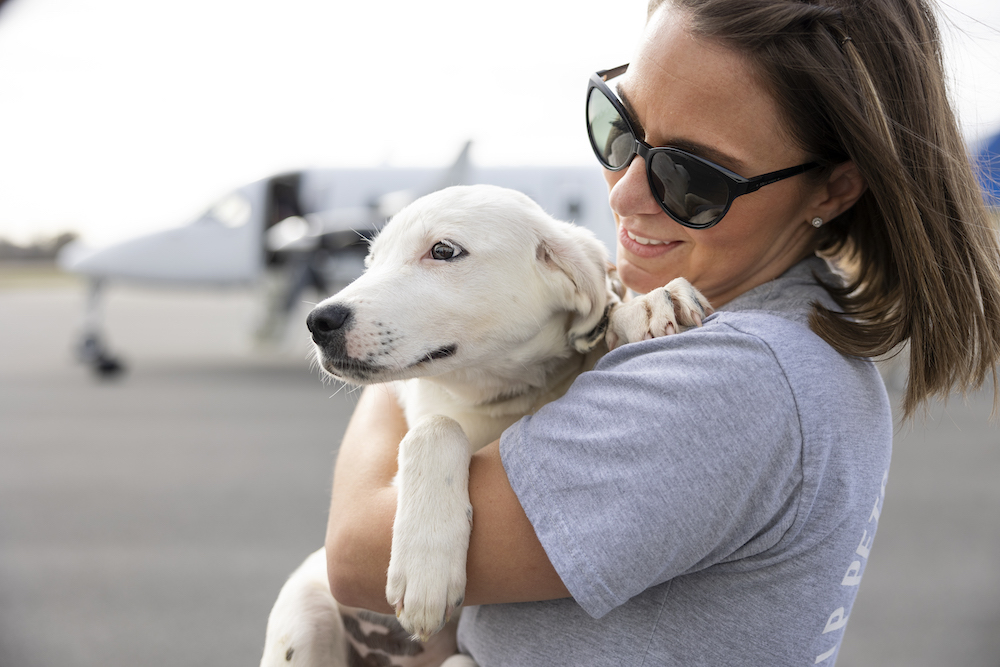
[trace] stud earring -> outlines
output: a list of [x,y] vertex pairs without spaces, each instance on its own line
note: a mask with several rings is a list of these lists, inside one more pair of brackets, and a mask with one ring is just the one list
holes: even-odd
[[811,221],[812,227],[813,225],[816,229],[817,228],[821,227],[824,223],[823,219],[817,216],[818,217],[814,217]]

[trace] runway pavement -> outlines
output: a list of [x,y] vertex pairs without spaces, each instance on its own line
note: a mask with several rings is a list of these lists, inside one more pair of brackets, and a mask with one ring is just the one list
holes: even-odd
[[[118,381],[97,382],[71,358],[71,343],[79,324],[83,291],[74,285],[0,285],[0,667],[51,667],[127,665],[253,665],[259,661],[266,616],[283,579],[323,538],[333,458],[355,396],[323,383],[309,367],[305,333],[295,333],[281,351],[255,352],[248,338],[259,310],[252,292],[166,292],[113,288],[106,307],[111,344],[126,357],[131,371]],[[986,392],[933,409],[926,423],[898,434],[882,518],[838,666],[999,666],[1000,657],[1000,429],[987,423],[993,394]]]

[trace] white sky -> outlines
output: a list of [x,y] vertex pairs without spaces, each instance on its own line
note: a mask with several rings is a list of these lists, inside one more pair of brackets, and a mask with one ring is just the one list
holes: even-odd
[[[228,189],[278,171],[315,166],[446,166],[468,138],[474,139],[473,160],[480,165],[594,165],[583,129],[583,97],[590,72],[628,62],[644,23],[646,0],[512,0],[485,3],[462,0],[281,0],[10,0],[0,12],[0,235],[20,241],[73,228],[97,243],[187,221]],[[1000,3],[995,0],[948,0],[949,63],[958,110],[968,137],[980,136],[1000,126]]]

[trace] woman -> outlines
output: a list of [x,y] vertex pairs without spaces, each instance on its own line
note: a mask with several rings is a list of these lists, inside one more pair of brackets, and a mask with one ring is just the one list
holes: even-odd
[[[517,424],[473,459],[469,486],[475,515],[468,562],[467,605],[459,631],[460,648],[482,665],[623,664],[833,664],[873,542],[888,476],[892,429],[888,400],[870,358],[909,343],[910,379],[903,405],[907,418],[931,396],[980,386],[1000,356],[1000,256],[945,95],[937,33],[932,13],[923,0],[831,0],[823,5],[765,0],[653,0],[645,34],[630,65],[593,78],[588,100],[588,130],[607,179],[618,232],[617,265],[624,284],[641,293],[686,276],[718,309],[700,329],[620,347],[578,380],[567,396]],[[364,392],[342,445],[336,470],[327,543],[333,593],[343,603],[389,612],[383,596],[395,500],[395,455],[406,425],[389,392],[375,388]],[[839,258],[846,284],[816,254]],[[736,175],[767,175],[747,185]]]

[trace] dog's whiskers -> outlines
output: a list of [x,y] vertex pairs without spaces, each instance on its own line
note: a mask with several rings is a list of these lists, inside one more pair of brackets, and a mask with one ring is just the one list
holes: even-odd
[[407,366],[408,364],[401,360],[394,350],[391,350],[385,353],[388,358],[392,361],[395,366],[395,368],[401,370]]
[[[341,381],[341,385],[329,398],[333,398],[346,388],[355,386],[349,383]],[[332,377],[330,379],[332,382]],[[350,390],[347,391],[350,393]]]

